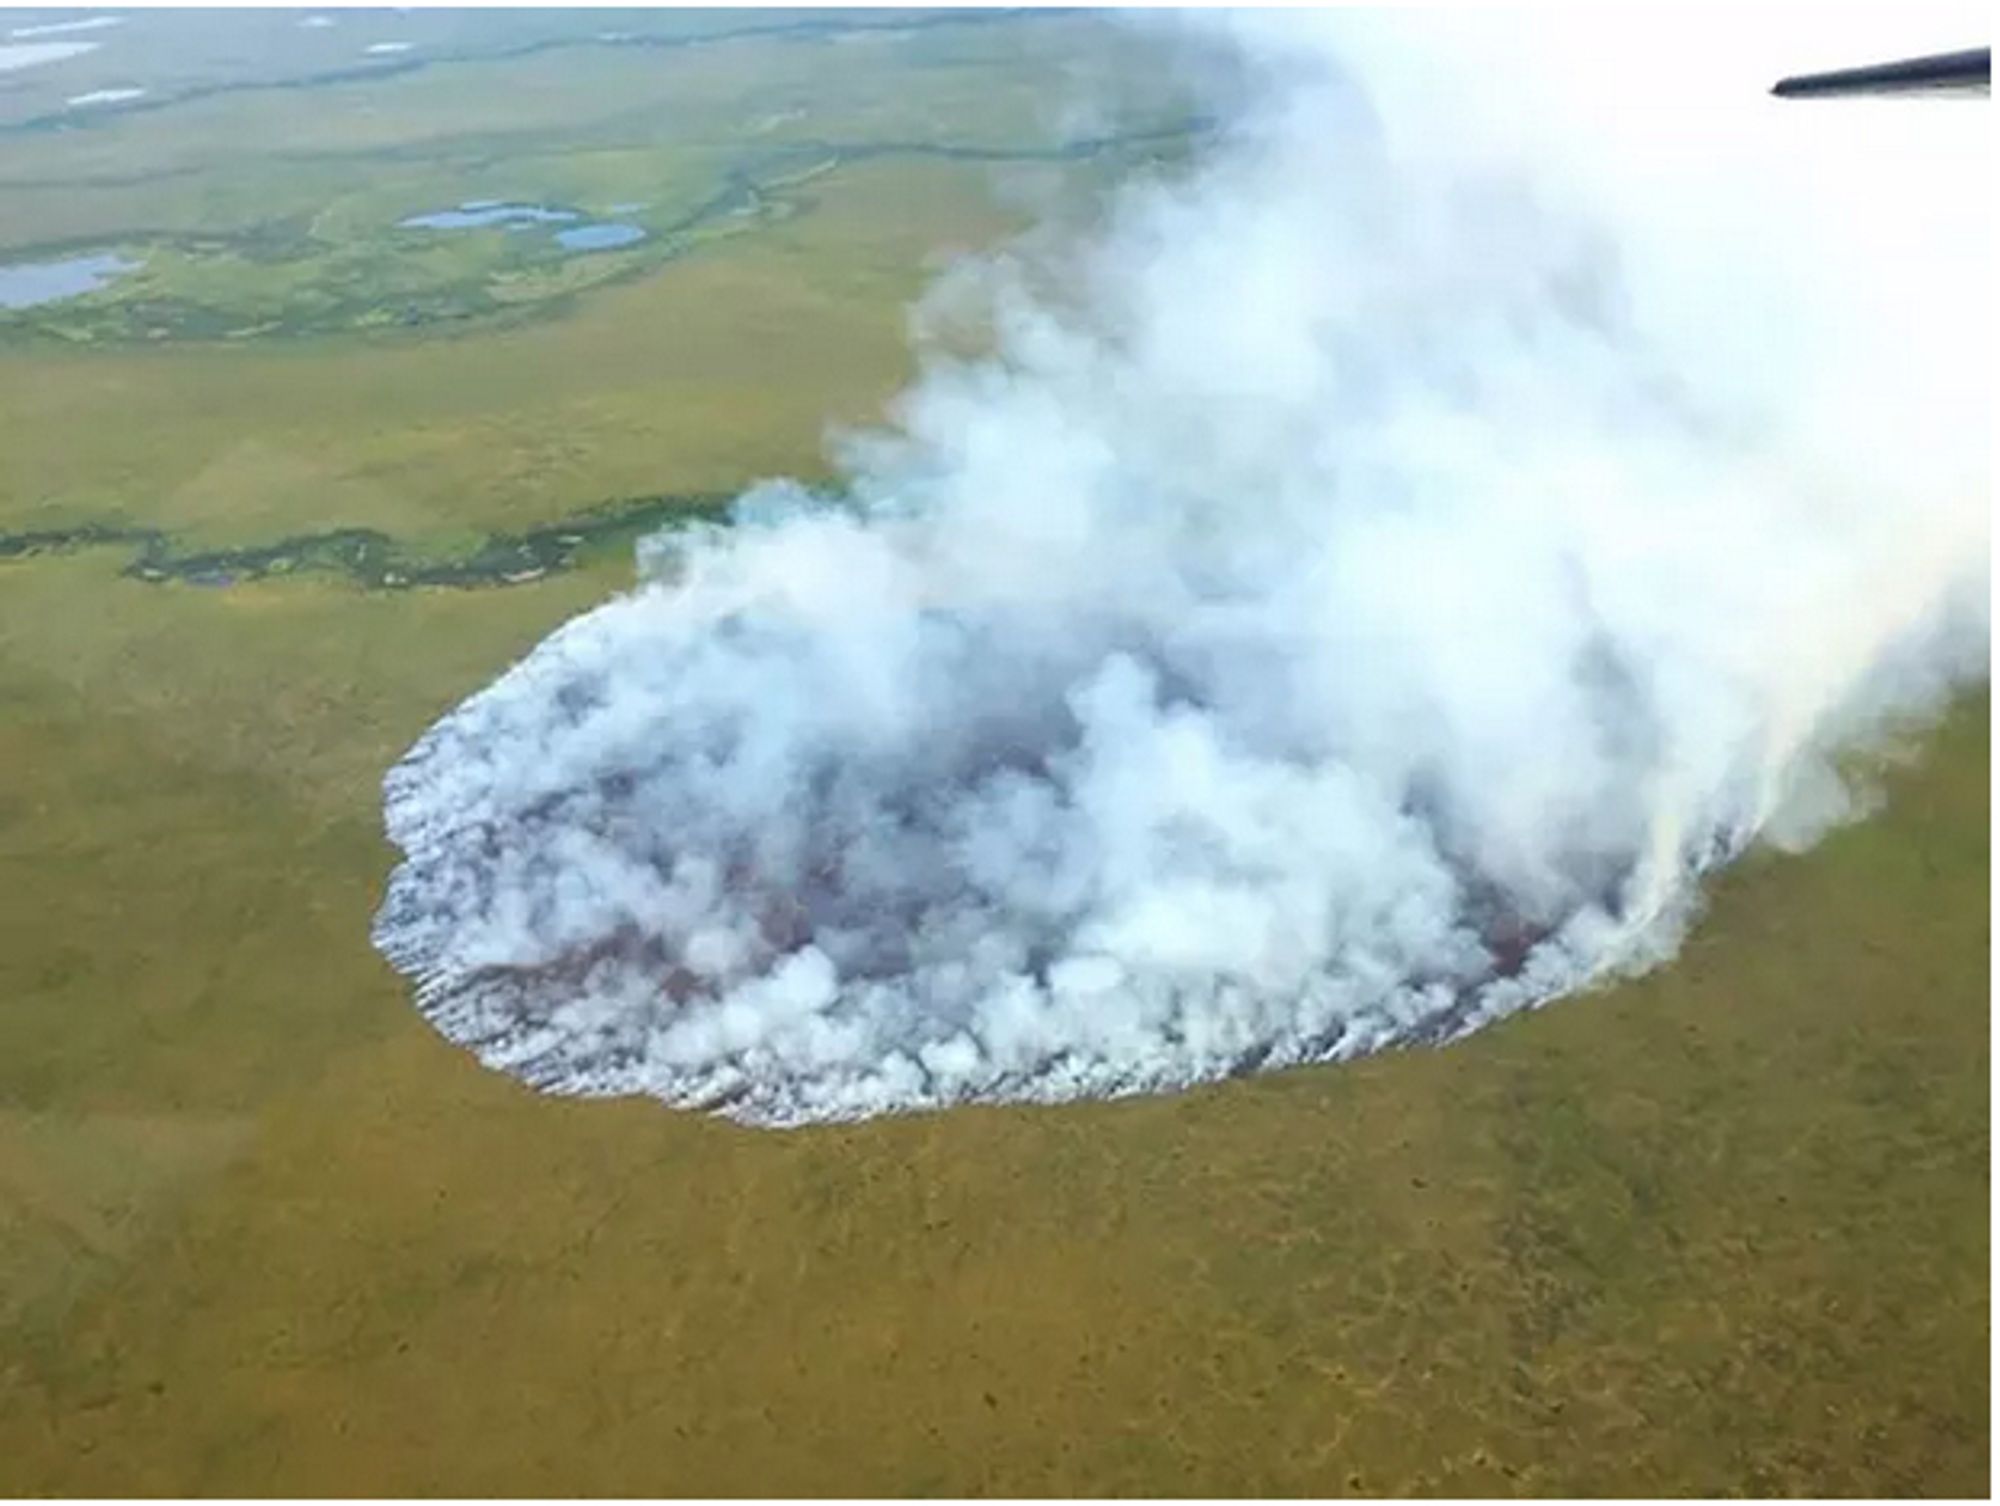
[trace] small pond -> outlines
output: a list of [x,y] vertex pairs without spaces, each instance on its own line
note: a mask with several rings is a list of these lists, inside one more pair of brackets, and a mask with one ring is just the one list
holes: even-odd
[[141,263],[124,259],[114,252],[95,252],[47,262],[0,264],[0,309],[24,308],[93,292],[109,284],[117,276],[136,269]]
[[455,208],[411,216],[397,222],[399,228],[411,228],[448,230],[480,228],[496,225],[516,226],[543,223],[568,223],[581,217],[575,212],[532,205],[486,200],[464,202]]
[[[647,238],[647,231],[636,225],[617,221],[577,223],[585,219],[580,211],[535,204],[487,199],[465,201],[453,208],[412,215],[397,222],[398,229],[459,230],[500,227],[512,231],[547,225],[567,227],[555,231],[554,239],[562,250],[572,252],[602,251],[631,245]],[[613,213],[629,212],[644,206],[639,204],[614,206]]]
[[579,226],[557,232],[556,239],[565,250],[586,251],[611,249],[636,243],[646,237],[646,231],[637,226],[620,223],[603,223]]

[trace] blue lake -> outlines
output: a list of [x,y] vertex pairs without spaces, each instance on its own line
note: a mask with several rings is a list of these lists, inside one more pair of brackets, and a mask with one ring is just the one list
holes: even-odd
[[136,269],[141,263],[128,261],[113,252],[97,252],[47,262],[0,265],[0,309],[24,308],[93,292],[109,284],[117,276]]
[[505,203],[488,199],[464,202],[456,208],[411,216],[397,222],[399,228],[442,229],[446,230],[480,228],[496,225],[514,226],[550,223],[567,223],[580,218],[578,213],[532,205]]
[[619,223],[604,223],[579,226],[557,232],[556,239],[566,250],[583,251],[611,249],[632,244],[645,238],[647,232],[640,227]]

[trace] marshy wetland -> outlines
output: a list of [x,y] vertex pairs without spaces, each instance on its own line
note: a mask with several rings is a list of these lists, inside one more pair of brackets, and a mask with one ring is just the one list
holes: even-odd
[[[775,475],[823,475],[826,428],[872,421],[910,375],[905,310],[950,259],[1184,154],[1203,123],[1130,33],[1086,15],[140,13],[79,35],[99,45],[0,75],[0,269],[107,255],[131,264],[77,296],[0,307],[0,1484],[19,1494],[665,1493],[1982,1494],[1988,1478],[1989,702],[1973,694],[1881,774],[1883,808],[1798,857],[1761,852],[1724,875],[1679,961],[1643,979],[1509,1020],[1464,1042],[1121,1102],[973,1109],[774,1134],[633,1101],[541,1097],[438,1038],[368,939],[394,853],[381,832],[381,776],[423,730],[565,620],[631,584],[631,542]],[[578,255],[555,236],[580,224],[633,226],[644,238]],[[533,221],[425,229],[412,217],[526,207]],[[1117,119],[1067,120],[1070,89],[1121,101]],[[0,14],[0,54],[55,13]],[[144,87],[143,97],[72,110],[91,91]]]

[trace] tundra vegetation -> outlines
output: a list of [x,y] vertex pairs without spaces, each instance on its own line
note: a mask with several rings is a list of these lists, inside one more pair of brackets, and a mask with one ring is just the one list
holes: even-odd
[[[392,853],[380,834],[380,775],[424,728],[562,621],[630,582],[630,536],[773,474],[819,472],[826,426],[868,421],[909,374],[904,310],[947,260],[1171,162],[1202,124],[1139,39],[1090,17],[958,18],[722,13],[231,13],[149,14],[65,39],[99,44],[0,77],[0,264],[109,253],[135,265],[89,292],[0,312],[0,1479],[16,1493],[1979,1493],[1988,1475],[1988,701],[1972,697],[1880,777],[1883,809],[1801,857],[1758,856],[1726,875],[1680,961],[1646,979],[1511,1020],[1465,1042],[1150,1099],[1046,1109],[976,1109],[779,1135],[636,1103],[541,1098],[436,1038],[367,939]],[[627,246],[567,253],[543,225],[429,229],[399,221],[489,199],[643,228]]]

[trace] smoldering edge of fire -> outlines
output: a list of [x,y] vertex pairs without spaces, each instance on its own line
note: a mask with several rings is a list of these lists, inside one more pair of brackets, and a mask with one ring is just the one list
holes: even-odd
[[[1707,162],[1637,99],[1603,132],[1559,87],[1467,94],[1454,133],[1411,80],[1448,76],[1472,42],[1386,23],[1258,17],[1210,23],[1188,45],[1226,58],[1234,125],[1186,175],[1135,185],[1082,241],[1037,237],[953,270],[921,310],[923,329],[986,322],[993,353],[953,359],[934,341],[890,429],[839,441],[846,486],[838,502],[777,481],[746,494],[736,523],[654,540],[639,589],[571,622],[432,728],[386,778],[387,827],[401,851],[375,930],[433,1024],[491,1064],[556,1093],[641,1094],[775,1126],[980,1100],[1052,1100],[1140,1091],[1460,1034],[1520,1008],[1668,959],[1699,909],[1701,875],[1761,839],[1798,847],[1866,805],[1837,760],[1922,719],[1987,666],[1986,373],[1936,341],[1927,313],[1982,299],[1986,227],[1929,196],[1905,158],[1976,171],[1987,149],[1930,122],[1888,121],[1869,152],[1771,116],[1721,110],[1701,129],[1739,131]],[[1907,230],[1826,243],[1863,201]],[[1518,64],[1560,62],[1513,34]]]

